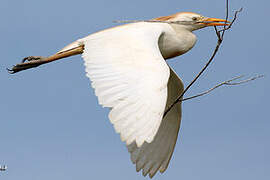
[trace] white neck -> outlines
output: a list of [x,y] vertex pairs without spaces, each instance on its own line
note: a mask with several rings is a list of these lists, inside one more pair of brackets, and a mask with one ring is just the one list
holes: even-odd
[[195,34],[194,34],[183,25],[179,25],[169,24],[170,28],[166,31],[162,37],[160,37],[159,43],[159,47],[162,54],[165,59],[167,59],[175,57],[183,54],[190,50],[195,44],[196,42],[196,38]]

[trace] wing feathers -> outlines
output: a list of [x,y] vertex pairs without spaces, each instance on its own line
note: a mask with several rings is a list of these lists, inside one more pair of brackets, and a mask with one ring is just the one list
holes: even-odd
[[[175,146],[180,125],[181,117],[181,104],[177,104],[167,115],[162,121],[157,133],[154,139],[151,143],[144,143],[140,148],[134,143],[127,146],[130,153],[132,162],[136,164],[136,168],[138,171],[142,169],[142,173],[145,177],[149,173],[149,177],[153,177],[159,169],[162,174],[167,168],[170,160]],[[183,84],[176,74],[171,69],[170,76],[168,86],[168,91],[167,108],[175,99],[175,98],[181,94],[183,90]]]
[[167,84],[169,76],[169,69],[159,50],[158,43],[159,38],[162,34],[162,26],[145,23],[137,23],[129,26],[123,26],[94,34],[81,40],[84,44],[84,51],[83,56],[85,63],[87,75],[90,79],[96,95],[98,96],[99,103],[103,106],[112,108],[109,117],[114,126],[116,132],[120,133],[120,137],[128,145],[136,141],[138,148],[145,142],[152,142],[161,122],[166,103],[167,95]]

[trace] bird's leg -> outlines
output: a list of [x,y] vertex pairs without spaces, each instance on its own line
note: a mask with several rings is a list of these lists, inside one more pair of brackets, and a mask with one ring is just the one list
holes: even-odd
[[44,60],[46,60],[46,57],[36,56],[28,56],[30,57],[26,57],[20,62],[22,63],[17,64],[10,69],[7,68],[8,72],[11,74],[17,73],[17,72],[28,69],[33,68],[45,63]]
[[71,56],[83,53],[84,47],[85,46],[81,45],[80,46],[73,48],[63,52],[57,53],[53,55],[48,57],[36,56],[30,56],[23,59],[21,63],[17,64],[10,69],[7,69],[9,73],[13,74],[18,72],[24,70],[37,67],[43,64],[44,64],[60,59]]

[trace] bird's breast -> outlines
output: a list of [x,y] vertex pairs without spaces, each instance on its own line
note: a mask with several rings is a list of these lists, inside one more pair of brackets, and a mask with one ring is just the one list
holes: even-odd
[[187,30],[183,29],[179,29],[171,28],[162,35],[159,40],[159,48],[164,59],[167,59],[175,57],[183,54],[190,50],[195,44],[196,42],[196,36],[191,32]]

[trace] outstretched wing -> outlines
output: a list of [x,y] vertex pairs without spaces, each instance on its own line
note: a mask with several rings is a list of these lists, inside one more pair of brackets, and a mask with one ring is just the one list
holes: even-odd
[[[167,168],[173,152],[177,138],[181,120],[181,103],[178,103],[171,109],[162,121],[158,131],[153,141],[150,143],[145,142],[140,148],[134,143],[127,146],[129,151],[131,154],[131,158],[132,162],[136,164],[136,170],[138,171],[143,170],[143,174],[145,177],[148,173],[151,178],[155,175],[157,171],[164,172]],[[168,97],[167,101],[166,108],[173,103],[178,96],[183,92],[183,84],[180,78],[176,75],[171,68],[170,75],[168,86]]]
[[80,40],[84,45],[84,51],[83,56],[85,63],[87,75],[90,79],[100,104],[111,109],[109,114],[109,118],[115,129],[120,135],[123,142],[124,140],[128,146],[135,141],[138,148],[145,142],[150,143],[152,142],[160,126],[165,108],[167,99],[167,85],[170,72],[169,68],[166,63],[161,54],[158,45],[158,41],[163,32],[161,25],[150,23],[136,23],[122,26],[99,32]]

